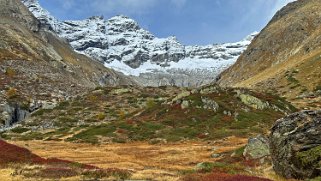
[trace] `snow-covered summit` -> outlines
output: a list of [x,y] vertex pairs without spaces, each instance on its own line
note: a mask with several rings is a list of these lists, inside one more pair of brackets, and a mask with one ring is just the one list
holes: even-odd
[[61,37],[69,41],[72,47],[78,52],[89,56],[103,63],[107,66],[128,75],[134,76],[138,81],[145,85],[155,86],[173,84],[179,86],[196,86],[208,83],[214,80],[219,73],[233,64],[239,56],[247,47],[256,34],[250,35],[240,42],[202,46],[187,46],[183,45],[174,37],[162,38],[158,38],[148,31],[141,28],[137,22],[124,15],[118,15],[107,20],[100,16],[94,16],[84,20],[72,21],[60,21],[55,18],[46,10],[41,7],[37,0],[21,0],[38,19]]

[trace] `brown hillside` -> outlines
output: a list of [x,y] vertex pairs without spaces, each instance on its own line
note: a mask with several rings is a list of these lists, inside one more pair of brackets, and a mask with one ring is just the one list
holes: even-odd
[[132,81],[121,74],[106,68],[101,64],[85,56],[78,54],[72,50],[68,43],[61,39],[41,25],[19,0],[0,0],[0,94],[0,103],[9,97],[5,94],[10,90],[15,89],[17,93],[33,99],[49,99],[72,96],[74,95],[101,85],[108,85],[113,86],[123,84],[132,84]]
[[236,64],[221,74],[219,84],[223,86],[242,87],[252,88],[265,91],[266,90],[283,95],[291,100],[299,106],[318,107],[318,103],[321,87],[321,56],[321,1],[317,0],[299,0],[289,4],[278,12],[269,23],[254,40],[248,48],[238,60]]

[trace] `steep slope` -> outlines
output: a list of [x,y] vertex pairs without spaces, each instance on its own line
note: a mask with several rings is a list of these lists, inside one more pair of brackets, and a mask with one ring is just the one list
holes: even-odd
[[122,72],[127,75],[130,75],[143,85],[148,86],[174,85],[179,86],[197,86],[209,83],[222,71],[232,65],[247,46],[256,34],[251,35],[242,41],[233,43],[203,46],[186,46],[181,44],[175,37],[163,38],[157,38],[151,33],[143,29],[133,20],[125,16],[116,16],[106,20],[102,17],[93,17],[79,21],[60,21],[50,15],[50,13],[41,7],[37,0],[22,0],[34,15],[44,24],[57,33],[61,37],[67,39],[76,51],[94,58],[106,64],[106,66]]
[[246,87],[261,90],[267,90],[275,92],[285,96],[302,107],[316,107],[321,106],[318,102],[320,102],[321,78],[320,68],[321,68],[321,12],[321,1],[317,0],[299,0],[289,4],[278,12],[269,23],[252,42],[245,52],[241,55],[236,64],[221,74],[219,84],[223,86]]
[[[24,109],[28,111],[30,103],[35,102],[49,101],[55,103],[93,88],[104,85],[113,86],[123,84],[129,84],[133,82],[127,78],[122,74],[106,68],[99,63],[85,56],[74,52],[68,43],[58,37],[52,32],[48,31],[19,0],[0,0],[0,126],[10,117],[14,117],[18,119],[20,113],[15,113],[17,108],[9,108],[16,104],[25,105]],[[1,114],[3,111],[10,114]],[[39,105],[34,107],[41,107],[40,102]],[[16,116],[10,116],[11,113]]]

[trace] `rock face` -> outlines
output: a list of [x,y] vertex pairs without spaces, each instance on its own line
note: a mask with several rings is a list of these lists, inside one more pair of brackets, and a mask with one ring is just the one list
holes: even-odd
[[270,146],[272,159],[275,171],[279,174],[287,178],[295,178],[300,179],[313,178],[321,175],[321,111],[304,111],[295,113],[277,121],[273,127],[271,132],[270,139]]
[[186,87],[203,85],[212,82],[219,73],[233,64],[250,43],[256,33],[252,34],[240,42],[205,46],[186,46],[181,44],[175,37],[161,38],[157,38],[151,33],[141,28],[136,21],[122,15],[113,17],[107,20],[102,17],[98,16],[79,21],[60,21],[50,15],[50,13],[41,7],[37,0],[21,0],[29,9],[41,22],[45,26],[54,31],[61,37],[67,40],[77,52],[87,55],[105,64],[106,67],[110,67],[127,75],[133,76],[136,81],[145,86],[155,86],[172,85]]
[[29,114],[29,110],[24,110],[21,106],[17,104],[13,105],[5,104],[7,105],[1,105],[0,108],[0,120],[2,120],[2,123],[0,123],[0,128],[5,127],[9,127],[16,123],[18,123],[22,121],[28,117],[30,113]]

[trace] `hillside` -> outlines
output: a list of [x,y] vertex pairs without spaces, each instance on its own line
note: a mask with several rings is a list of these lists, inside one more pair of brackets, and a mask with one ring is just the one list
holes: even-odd
[[[28,112],[39,108],[46,104],[50,104],[54,105],[58,102],[69,98],[78,94],[96,87],[105,85],[112,86],[127,84],[135,84],[131,80],[122,74],[106,68],[99,63],[83,55],[78,54],[72,49],[68,43],[61,39],[51,32],[38,21],[19,0],[1,0],[0,3],[0,91],[0,127],[4,124],[8,125],[14,122],[22,120]],[[19,106],[23,107],[24,111],[20,111]]]
[[254,40],[233,66],[221,74],[218,83],[223,86],[244,87],[264,91],[266,90],[284,96],[301,108],[307,107],[312,108],[320,107],[320,95],[321,75],[320,71],[321,65],[321,37],[321,20],[321,2],[318,0],[299,0],[289,4],[278,12],[269,23]]
[[75,51],[89,56],[105,64],[105,66],[129,75],[143,86],[162,86],[166,85],[186,87],[195,87],[211,83],[216,76],[234,63],[239,56],[246,48],[256,34],[256,32],[240,41],[235,43],[215,44],[204,46],[187,46],[182,44],[174,36],[165,38],[158,38],[150,32],[144,29],[134,20],[126,16],[120,15],[106,19],[100,16],[91,17],[83,20],[71,21],[61,21],[52,16],[46,9],[42,8],[37,0],[21,0],[39,20],[43,24],[63,38],[70,42]]
[[114,88],[99,88],[87,94],[69,101],[62,102],[55,109],[42,109],[33,113],[30,118],[10,131],[2,133],[1,137],[8,139],[29,140],[54,140],[76,142],[103,143],[118,142],[124,143],[135,141],[164,142],[175,142],[185,140],[212,140],[235,136],[245,138],[249,136],[268,132],[274,121],[296,110],[295,108],[279,97],[267,94],[262,94],[243,89],[224,89],[214,85],[192,90],[177,88],[166,87],[158,88],[138,88],[129,86]]

